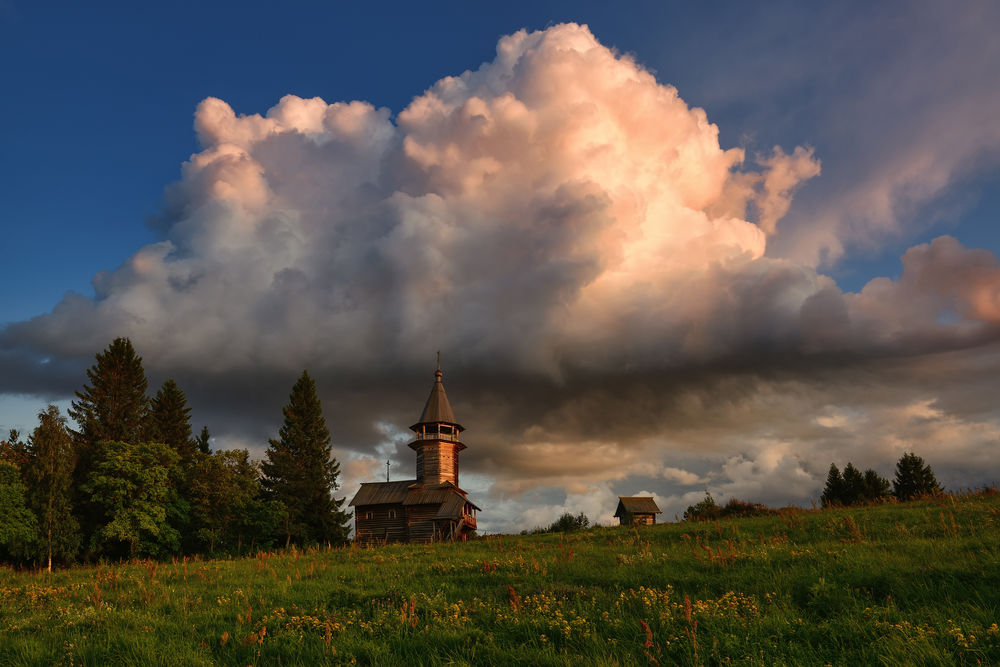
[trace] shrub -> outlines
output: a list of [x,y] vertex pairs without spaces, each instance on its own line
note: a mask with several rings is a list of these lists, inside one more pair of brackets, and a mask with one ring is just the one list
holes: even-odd
[[683,516],[684,521],[709,520],[714,520],[720,518],[721,514],[721,509],[716,503],[710,493],[706,490],[706,495],[704,499],[695,505],[688,507]]

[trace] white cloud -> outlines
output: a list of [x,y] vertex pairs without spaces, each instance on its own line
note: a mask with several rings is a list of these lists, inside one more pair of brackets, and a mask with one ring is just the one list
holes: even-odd
[[667,480],[685,486],[689,486],[697,484],[704,484],[706,480],[696,474],[679,468],[671,467],[666,467],[663,471],[663,477]]

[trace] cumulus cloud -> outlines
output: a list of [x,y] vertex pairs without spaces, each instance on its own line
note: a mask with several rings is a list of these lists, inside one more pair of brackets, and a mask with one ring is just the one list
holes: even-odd
[[[1000,89],[993,84],[1000,46],[992,36],[1000,16],[996,3],[972,0],[947,7],[926,1],[887,5],[861,14],[847,5],[826,8],[821,16],[799,14],[800,38],[812,46],[796,45],[801,57],[784,83],[800,97],[794,103],[824,127],[821,147],[826,185],[803,198],[771,245],[771,253],[816,266],[833,266],[850,251],[877,252],[887,243],[910,240],[936,225],[951,226],[974,198],[962,186],[1000,164]],[[745,32],[773,38],[774,23],[766,16],[767,25]],[[787,107],[778,106],[777,120],[789,123]],[[776,57],[772,51],[759,58]]]
[[[441,348],[460,381],[452,400],[472,439],[462,469],[490,476],[487,490],[497,503],[528,522],[547,522],[561,505],[524,506],[538,489],[561,489],[568,512],[584,506],[603,520],[618,486],[710,484],[723,493],[766,499],[803,499],[815,492],[818,470],[811,456],[840,428],[835,412],[804,425],[799,416],[854,402],[818,389],[800,373],[839,373],[847,360],[890,357],[899,352],[940,353],[995,341],[999,280],[995,257],[943,238],[907,252],[899,281],[875,280],[858,294],[846,294],[809,264],[765,255],[798,186],[821,172],[811,148],[775,149],[748,165],[741,149],[721,147],[716,126],[633,59],[605,47],[583,26],[567,24],[501,38],[495,58],[478,69],[440,80],[396,115],[367,103],[284,97],[264,115],[237,115],[225,101],[209,97],[197,108],[194,125],[203,149],[186,162],[155,224],[164,238],[94,279],[95,299],[70,294],[49,313],[0,332],[0,363],[21,373],[3,389],[22,392],[66,382],[65,364],[82,365],[117,335],[131,336],[154,377],[175,375],[229,437],[261,441],[273,423],[260,415],[278,405],[301,367],[317,375],[344,466],[345,489],[380,473],[383,458],[405,468],[413,459],[399,433],[420,410],[433,351]],[[711,463],[694,473],[677,461],[684,456]]]

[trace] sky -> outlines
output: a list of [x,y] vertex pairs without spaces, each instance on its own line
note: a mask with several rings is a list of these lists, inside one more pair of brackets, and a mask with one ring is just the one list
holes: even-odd
[[246,447],[258,458],[278,429],[290,387],[304,368],[316,378],[348,497],[361,482],[413,473],[406,429],[421,413],[440,349],[445,385],[465,435],[460,481],[481,508],[480,528],[492,533],[542,526],[567,511],[609,524],[618,495],[654,495],[668,521],[705,496],[808,506],[819,497],[830,462],[874,468],[888,478],[903,452],[917,452],[953,490],[999,481],[1000,413],[996,403],[1000,350],[1000,95],[1000,5],[990,2],[776,3],[544,2],[462,6],[444,2],[392,3],[366,8],[324,3],[100,3],[99,8],[70,3],[0,0],[0,276],[0,432],[29,431],[49,401],[66,408],[97,354],[119,335],[132,339],[154,388],[173,377],[189,397],[195,430],[208,425],[216,448]]

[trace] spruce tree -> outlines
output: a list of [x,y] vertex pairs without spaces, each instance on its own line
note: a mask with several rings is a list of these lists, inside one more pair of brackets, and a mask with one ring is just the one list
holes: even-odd
[[19,467],[23,465],[27,459],[27,448],[25,443],[20,440],[20,435],[18,429],[10,429],[8,439],[0,442],[0,461],[5,461]]
[[844,492],[845,488],[843,476],[835,464],[831,463],[825,488],[821,498],[821,502],[824,507],[828,507],[843,504]]
[[209,430],[207,426],[203,426],[202,430],[196,440],[196,445],[201,454],[211,454],[210,439],[211,438]]
[[339,544],[347,541],[349,515],[341,510],[344,500],[335,500],[331,492],[338,488],[339,464],[332,456],[331,438],[324,419],[314,380],[304,370],[291,392],[289,402],[283,409],[284,419],[277,439],[271,439],[262,466],[263,484],[273,498],[283,504],[287,513],[283,525],[286,547],[294,539],[303,543],[326,542]]
[[49,405],[45,411],[38,414],[39,422],[29,441],[28,458],[22,473],[28,487],[28,503],[38,520],[38,542],[42,557],[47,561],[47,568],[51,573],[53,556],[68,561],[75,557],[80,547],[79,525],[72,512],[72,488],[75,463],[72,440],[66,425],[66,420],[55,405]]
[[891,486],[889,481],[872,469],[867,469],[864,474],[864,485],[865,489],[864,498],[868,501],[877,501],[885,499],[891,495]]
[[81,491],[84,484],[88,482],[96,454],[95,448],[98,442],[123,442],[135,445],[146,438],[148,432],[149,400],[146,394],[148,384],[141,360],[128,338],[116,338],[105,351],[96,354],[96,362],[87,372],[89,383],[76,393],[77,399],[68,412],[80,429],[73,432],[77,463],[74,479],[76,494],[74,506],[87,542],[94,543],[90,538],[108,519],[101,505],[92,501],[90,495]]
[[190,423],[191,408],[187,405],[186,396],[173,379],[167,379],[151,402],[149,439],[169,445],[179,455],[182,466],[190,466],[194,460],[197,444],[192,439],[192,431]]
[[930,466],[925,464],[922,458],[913,453],[904,453],[897,463],[895,477],[893,483],[893,495],[900,500],[909,500],[922,495],[939,493],[941,489]]
[[75,433],[78,445],[89,449],[98,441],[116,441],[134,444],[146,439],[149,409],[149,400],[146,394],[148,385],[141,359],[137,354],[128,338],[116,338],[106,350],[96,355],[96,364],[86,371],[91,384],[76,393],[78,400],[73,402],[68,414],[79,424],[80,430]]
[[858,504],[864,500],[865,486],[865,482],[863,474],[849,461],[843,472],[843,490],[841,498],[841,504],[848,506]]

